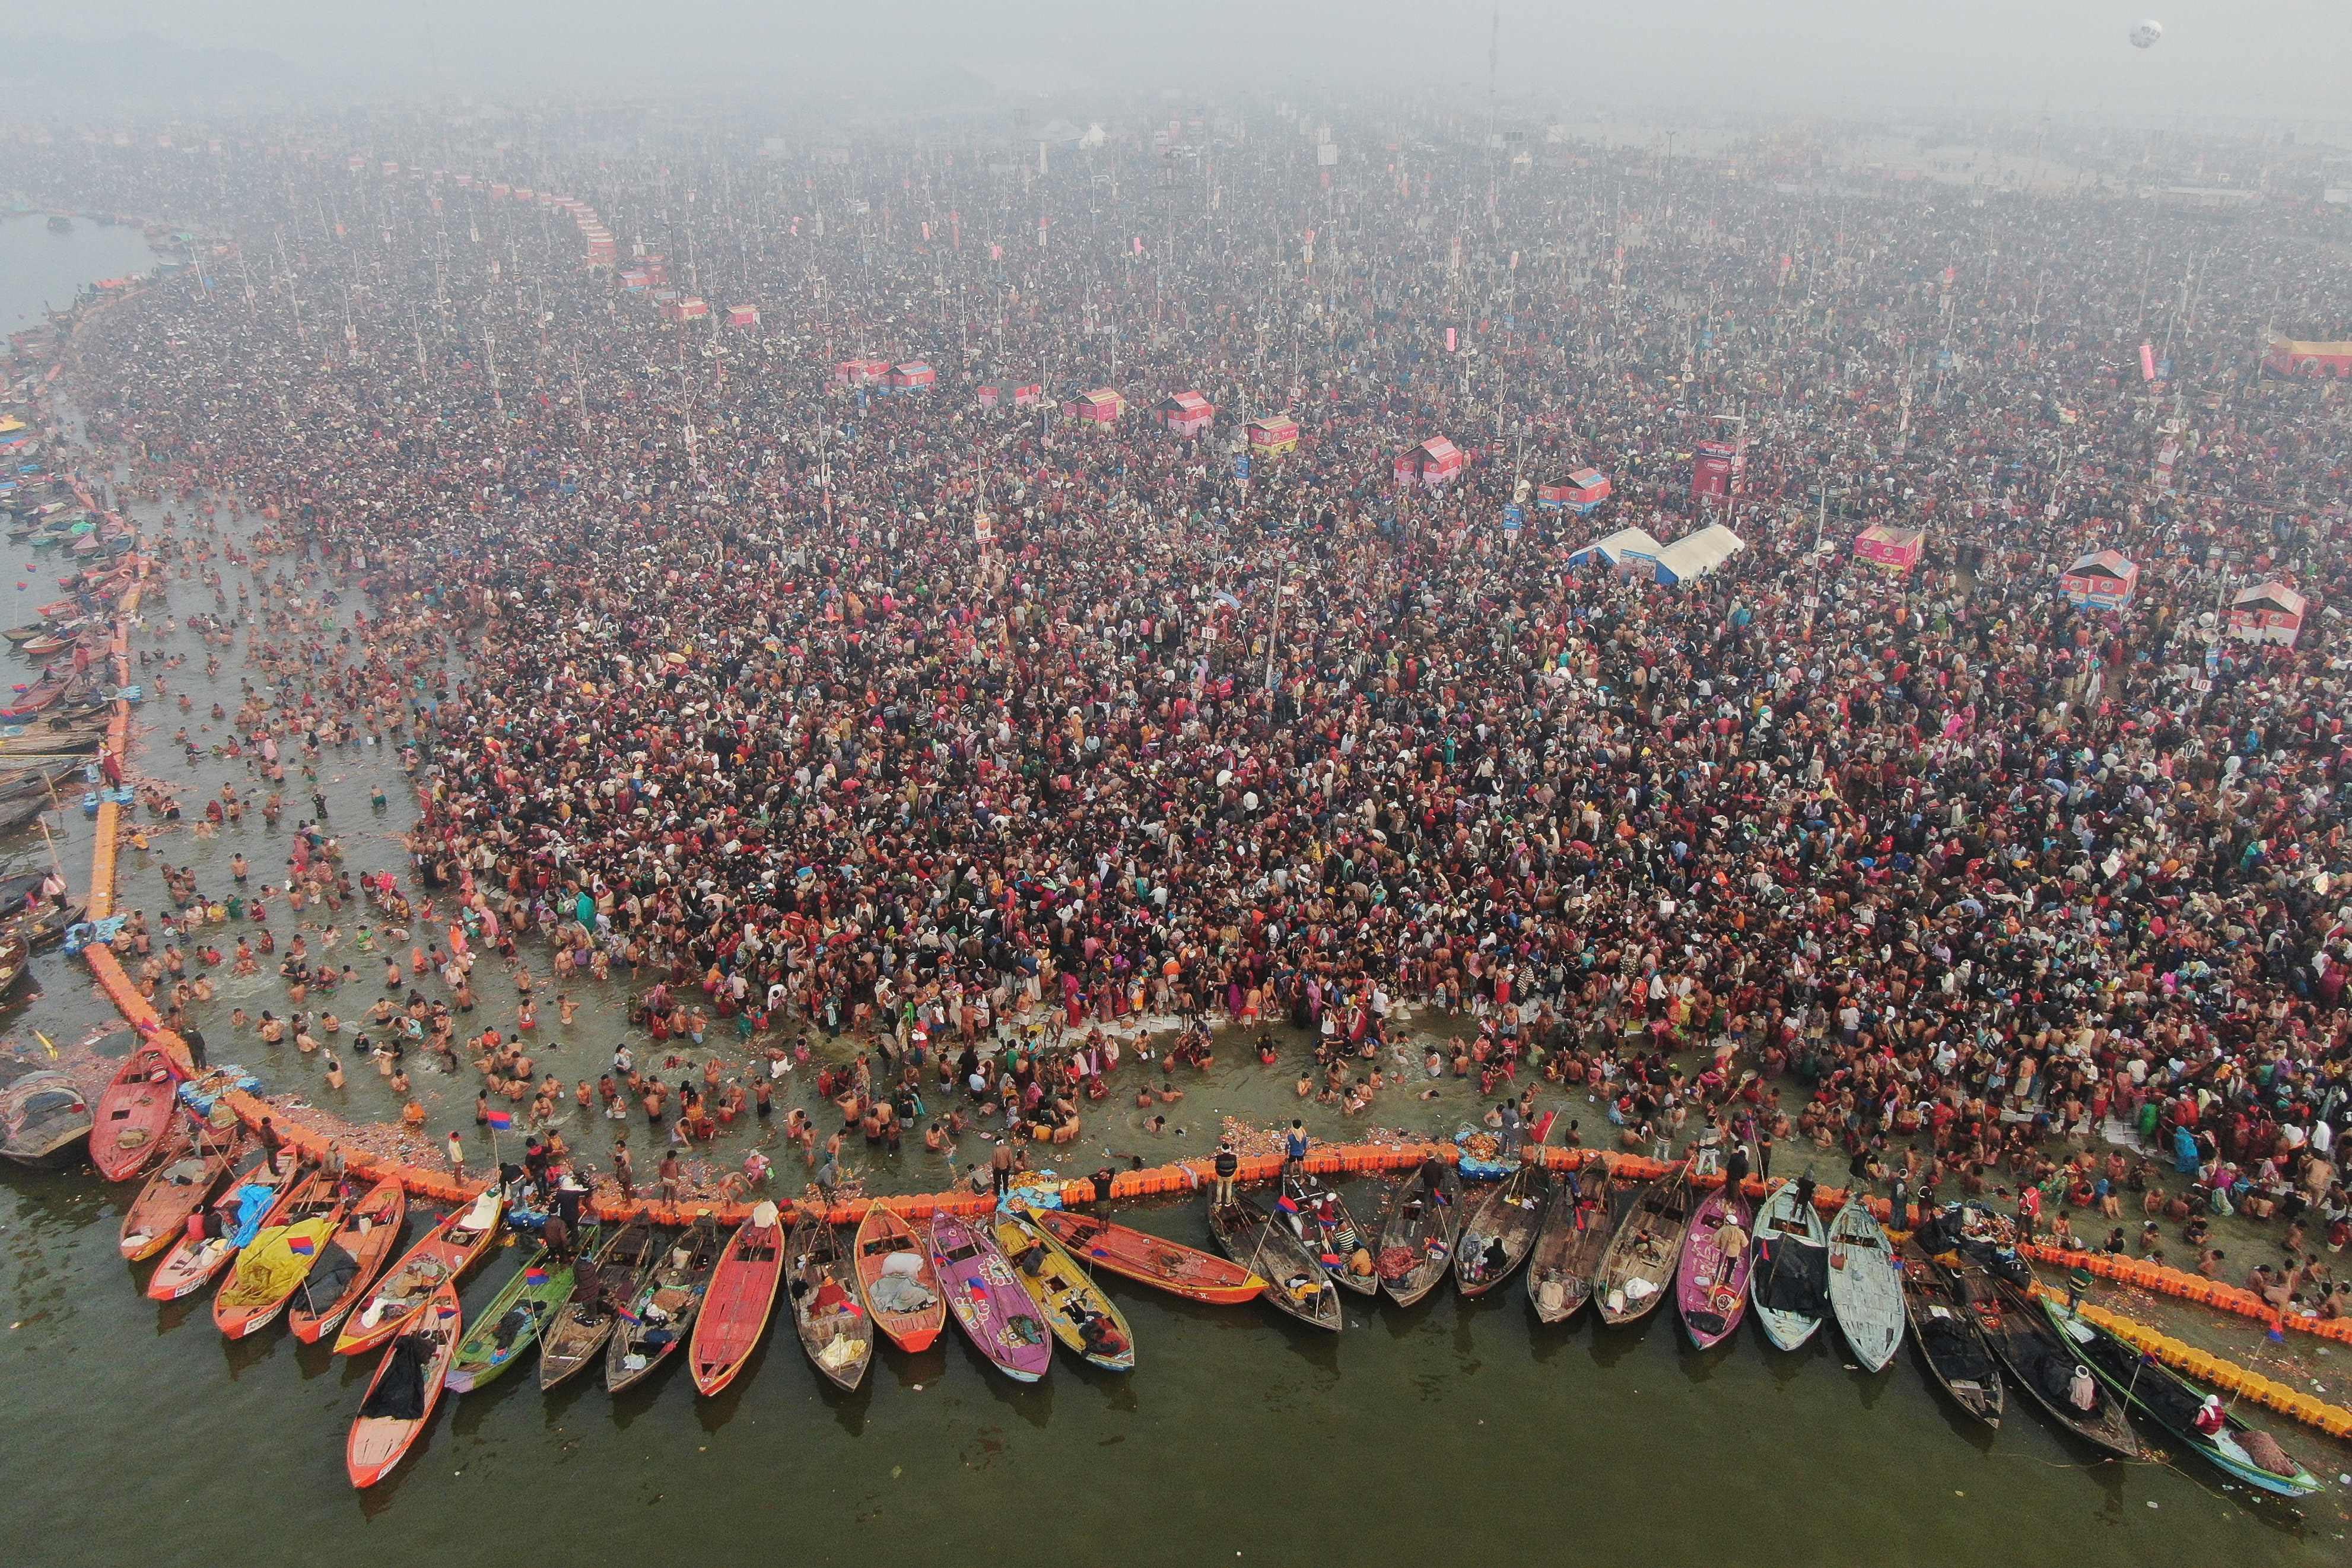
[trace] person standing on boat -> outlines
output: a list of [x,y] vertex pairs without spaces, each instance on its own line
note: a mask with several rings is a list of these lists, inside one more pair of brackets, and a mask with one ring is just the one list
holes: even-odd
[[1234,1186],[1238,1169],[1238,1159],[1231,1137],[1221,1139],[1213,1165],[1216,1181],[1215,1202],[1217,1207],[1222,1208],[1231,1206],[1234,1200]]

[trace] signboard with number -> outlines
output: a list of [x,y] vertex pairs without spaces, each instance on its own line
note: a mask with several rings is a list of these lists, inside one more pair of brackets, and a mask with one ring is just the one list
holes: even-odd
[[1515,532],[1519,530],[1524,521],[1524,507],[1517,504],[1506,505],[1503,513],[1503,523],[1506,530]]

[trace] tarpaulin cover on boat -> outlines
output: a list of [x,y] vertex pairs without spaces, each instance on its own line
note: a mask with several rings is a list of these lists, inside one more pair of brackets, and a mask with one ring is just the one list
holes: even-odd
[[425,1411],[425,1370],[438,1350],[434,1341],[421,1334],[404,1334],[396,1339],[389,1354],[389,1363],[363,1402],[360,1412],[361,1417],[404,1420],[420,1420]]
[[1752,1277],[1752,1293],[1755,1303],[1761,1308],[1814,1317],[1823,1316],[1827,1310],[1828,1248],[1794,1238],[1759,1238]]

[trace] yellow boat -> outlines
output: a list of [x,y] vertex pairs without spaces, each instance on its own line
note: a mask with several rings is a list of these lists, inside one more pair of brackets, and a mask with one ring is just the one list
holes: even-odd
[[1024,1291],[1034,1300],[1059,1343],[1089,1363],[1108,1371],[1129,1372],[1134,1366],[1133,1339],[1128,1322],[1109,1297],[1097,1287],[1076,1259],[1049,1234],[1018,1212],[1001,1212],[991,1220],[992,1232]]
[[213,1320],[226,1337],[236,1340],[258,1332],[278,1319],[331,1242],[345,1209],[332,1184],[322,1175],[313,1175],[288,1206],[282,1222],[264,1228],[238,1255],[236,1263],[215,1294],[212,1306]]

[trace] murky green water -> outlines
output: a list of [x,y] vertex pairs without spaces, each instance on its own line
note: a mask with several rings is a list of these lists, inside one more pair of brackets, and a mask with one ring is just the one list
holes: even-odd
[[[1019,1389],[990,1373],[952,1333],[920,1356],[885,1351],[866,1390],[843,1397],[822,1386],[789,1336],[771,1343],[727,1395],[702,1402],[675,1370],[616,1401],[589,1378],[543,1398],[526,1372],[442,1406],[418,1455],[384,1488],[356,1496],[343,1478],[342,1440],[371,1367],[273,1333],[226,1345],[198,1301],[158,1308],[113,1250],[124,1189],[0,1171],[0,1415],[9,1484],[0,1487],[0,1562],[304,1564],[349,1554],[463,1567],[532,1555],[626,1563],[698,1561],[1201,1563],[1470,1556],[1677,1564],[1979,1561],[2343,1563],[2352,1489],[2337,1486],[2296,1511],[2225,1490],[2209,1471],[2088,1463],[2020,1402],[1998,1434],[1963,1424],[1939,1403],[1907,1354],[1880,1378],[1851,1371],[1831,1333],[1796,1356],[1771,1352],[1752,1330],[1702,1355],[1663,1314],[1627,1332],[1538,1329],[1517,1286],[1478,1304],[1442,1296],[1408,1313],[1352,1301],[1340,1336],[1293,1329],[1261,1308],[1202,1309],[1114,1283],[1139,1340],[1139,1370],[1123,1379],[1060,1364],[1043,1385]],[[1170,1116],[1188,1135],[1150,1144],[1130,1101],[1090,1122],[1080,1170],[1116,1152],[1199,1153],[1219,1111],[1286,1116],[1297,1048],[1274,1070],[1233,1049]],[[369,811],[370,785],[399,775],[386,753],[330,754],[320,780],[356,868],[397,864],[399,810]],[[0,1020],[16,1041],[37,1028],[68,1047],[112,1020],[78,968],[52,955],[36,971],[40,992]],[[284,858],[257,820],[215,840],[160,833],[152,856],[196,865],[207,886],[240,843],[261,877]],[[555,1057],[567,1080],[593,1072],[618,1035],[618,981],[586,1000]],[[258,1069],[356,1117],[389,1108],[389,1090],[362,1071],[336,1104],[317,1068],[290,1052]],[[1471,1109],[1461,1088],[1429,1104],[1392,1092],[1372,1119],[1444,1130]],[[913,1150],[874,1172],[878,1186],[938,1186],[948,1162]],[[470,1085],[418,1080],[439,1129],[470,1124]],[[1168,1207],[1134,1218],[1183,1240],[1205,1240],[1197,1207]],[[127,855],[124,906],[155,908],[158,871]],[[2352,1451],[2285,1432],[2317,1472],[2352,1471]],[[58,841],[77,884],[87,872],[87,824],[69,809]],[[170,680],[202,695],[192,729],[210,708],[200,653]],[[205,1017],[215,1059],[258,1055]],[[466,1292],[478,1308],[514,1261],[506,1254]],[[183,716],[152,701],[141,716],[167,739]],[[484,985],[481,1022],[505,1016],[512,993]],[[243,764],[211,762],[193,780],[213,789]],[[110,230],[59,238],[31,230],[42,245],[96,246]],[[149,747],[142,765],[177,776],[170,748]],[[604,1129],[583,1125],[574,1142],[601,1155]],[[88,276],[127,265],[93,247]],[[1378,1208],[1369,1184],[1350,1193],[1361,1216]],[[1317,1110],[1318,1133],[1361,1131]],[[216,689],[233,695],[241,666],[226,663]],[[0,319],[17,280],[0,268]],[[205,607],[182,589],[171,612]]]

